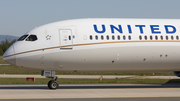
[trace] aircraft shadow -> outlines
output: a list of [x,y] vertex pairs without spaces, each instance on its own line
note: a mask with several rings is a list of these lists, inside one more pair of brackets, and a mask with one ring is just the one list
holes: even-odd
[[129,85],[127,86],[97,86],[99,85],[95,86],[59,86],[58,90],[59,89],[109,89],[113,88],[111,89],[119,88],[117,89],[122,88],[180,88],[180,83],[171,83],[165,84],[167,83],[163,84],[160,84],[159,86],[155,85],[154,87],[152,83],[151,85],[153,86],[138,86],[134,85],[133,87],[133,83],[130,87]]
[[12,88],[10,85],[6,87],[0,87],[0,89],[16,89],[14,90],[19,89],[19,90],[24,89],[42,89],[43,90],[44,89],[45,90],[49,88],[45,86],[30,86],[32,85],[27,86],[23,87],[25,86],[16,86],[12,85]]
[[[59,86],[58,90],[59,89],[106,89],[110,88],[108,89],[115,88],[180,88],[180,80],[178,79],[172,79],[165,83],[152,83],[147,85],[145,84],[146,85],[141,85],[143,83],[139,83],[140,85],[134,83],[135,84],[131,83],[127,83],[127,87],[125,83],[118,83],[121,85],[117,85],[114,86],[110,84],[108,86],[108,83],[104,84],[105,85],[101,84],[100,85],[98,84],[94,86],[94,83],[91,87],[91,84],[88,84],[87,87],[85,83],[84,85],[82,84],[78,85],[78,84],[73,85],[75,84],[70,85],[72,84],[66,84],[69,86],[63,86],[65,85],[64,83],[62,87],[60,83]],[[22,87],[21,85],[15,86],[14,85],[16,84],[12,84],[12,86],[10,85],[3,87],[0,86],[0,89],[37,89],[46,90],[49,88],[46,85],[40,86],[39,85],[35,86],[35,84],[32,84],[32,86],[28,84],[27,86],[23,86],[27,84],[22,84]],[[120,84],[124,84],[122,85]],[[76,86],[77,85],[79,86]],[[83,86],[80,86],[81,85]]]

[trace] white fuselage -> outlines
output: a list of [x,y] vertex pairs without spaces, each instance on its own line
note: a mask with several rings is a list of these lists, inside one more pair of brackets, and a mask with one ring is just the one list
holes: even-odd
[[[27,37],[23,40],[17,41],[9,48],[3,56],[4,60],[14,65],[21,67],[40,70],[49,70],[75,72],[88,72],[92,71],[97,72],[110,72],[133,71],[180,71],[180,20],[174,19],[108,19],[102,19],[82,19],[62,21],[48,24],[38,27],[26,33]],[[26,39],[31,35],[37,36],[37,40],[31,41]]]

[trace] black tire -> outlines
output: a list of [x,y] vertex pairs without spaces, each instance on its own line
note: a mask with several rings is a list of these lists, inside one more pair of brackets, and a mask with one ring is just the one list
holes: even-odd
[[54,80],[50,80],[48,83],[48,88],[51,89],[57,89],[59,86],[58,82]]

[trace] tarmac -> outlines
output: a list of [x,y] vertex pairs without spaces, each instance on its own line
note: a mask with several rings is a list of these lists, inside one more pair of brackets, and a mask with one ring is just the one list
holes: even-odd
[[4,63],[0,63],[0,67],[2,65],[9,65],[11,64]]
[[48,89],[47,85],[42,84],[36,85],[38,84],[30,84],[32,85],[27,84],[17,85],[18,84],[8,85],[0,85],[0,100],[5,99],[31,99],[83,99],[85,100],[94,98],[97,99],[102,99],[106,98],[110,100],[116,98],[158,98],[162,97],[169,98],[179,98],[180,96],[180,85],[179,83],[177,84],[128,84],[62,84],[58,85],[61,86],[56,90],[52,90]]

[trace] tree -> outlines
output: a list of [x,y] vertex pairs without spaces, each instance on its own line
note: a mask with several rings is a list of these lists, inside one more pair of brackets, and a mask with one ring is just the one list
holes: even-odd
[[3,52],[1,48],[0,49],[0,56],[2,56],[4,52]]
[[14,43],[16,42],[16,39],[15,39],[10,42],[6,39],[5,41],[1,41],[0,48],[0,56],[2,56],[7,49]]

